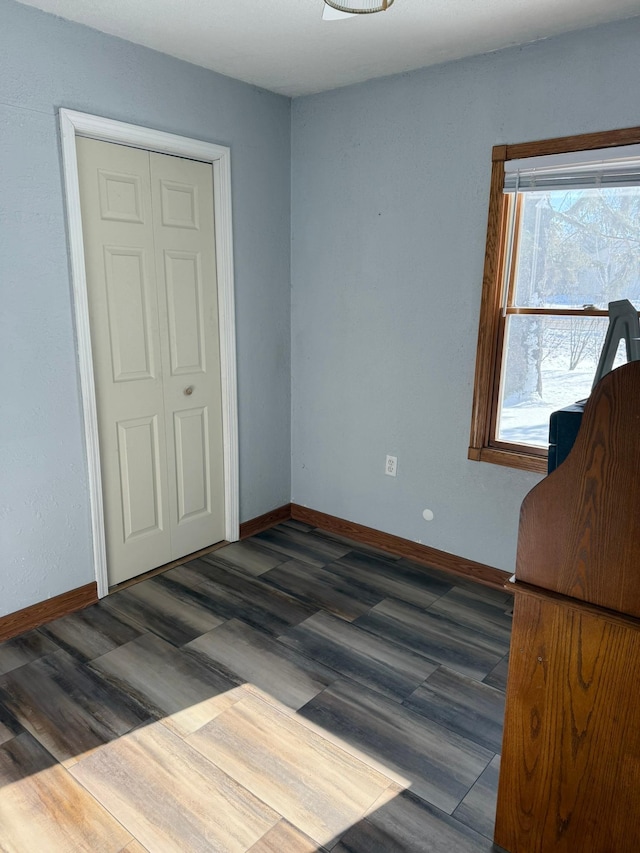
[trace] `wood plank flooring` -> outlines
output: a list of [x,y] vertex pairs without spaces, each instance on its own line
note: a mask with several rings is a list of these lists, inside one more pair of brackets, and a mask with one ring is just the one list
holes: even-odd
[[287,522],[119,591],[88,608],[0,645],[0,849],[17,853],[91,851],[110,853],[205,853],[478,853],[495,850],[492,841],[510,630],[510,596],[418,566],[295,522]]

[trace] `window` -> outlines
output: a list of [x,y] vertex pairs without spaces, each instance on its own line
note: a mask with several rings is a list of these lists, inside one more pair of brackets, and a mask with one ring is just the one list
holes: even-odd
[[[608,302],[625,298],[640,307],[640,128],[494,148],[488,227],[469,458],[546,473],[549,416],[552,412],[589,395],[608,324]],[[623,350],[617,361],[627,360]]]

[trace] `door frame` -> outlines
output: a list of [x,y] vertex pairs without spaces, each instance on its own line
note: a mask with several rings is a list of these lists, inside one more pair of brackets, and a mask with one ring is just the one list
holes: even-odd
[[94,561],[98,598],[107,596],[109,587],[108,581],[103,498],[95,385],[94,378],[76,146],[76,138],[80,136],[211,163],[213,171],[214,217],[218,298],[222,403],[225,514],[225,537],[228,542],[239,539],[239,482],[235,316],[230,151],[228,147],[61,108],[59,115],[69,248],[87,460]]

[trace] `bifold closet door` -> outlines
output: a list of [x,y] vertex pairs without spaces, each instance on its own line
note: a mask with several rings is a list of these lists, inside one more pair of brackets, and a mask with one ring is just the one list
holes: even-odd
[[161,350],[165,379],[163,384],[168,466],[168,486],[173,560],[224,539],[225,525],[221,378],[213,211],[213,174],[211,165],[151,152],[150,163]]
[[78,163],[102,473],[109,584],[113,585],[221,540],[224,535],[224,487],[219,346],[213,217],[212,171],[210,165],[94,140],[78,139]]

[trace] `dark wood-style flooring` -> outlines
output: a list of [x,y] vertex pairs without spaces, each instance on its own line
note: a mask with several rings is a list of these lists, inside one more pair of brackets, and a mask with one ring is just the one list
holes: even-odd
[[116,592],[92,607],[0,645],[0,851],[57,851],[276,853],[473,853],[491,850],[510,627],[510,596],[342,540],[292,521]]

